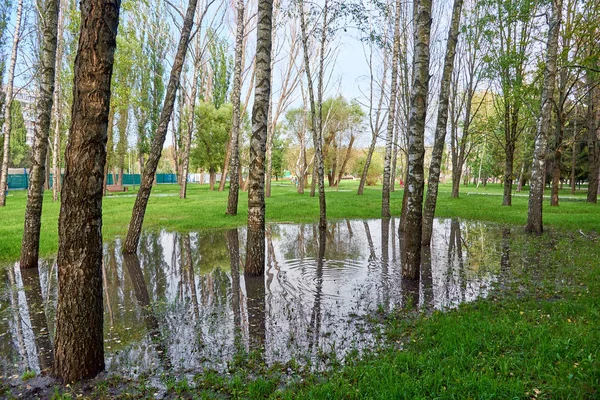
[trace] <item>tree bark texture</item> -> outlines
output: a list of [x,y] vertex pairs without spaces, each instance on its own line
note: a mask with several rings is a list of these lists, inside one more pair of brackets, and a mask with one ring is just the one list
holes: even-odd
[[119,15],[120,0],[82,0],[81,5],[81,27],[78,49],[74,67],[74,85],[71,128],[66,153],[66,167],[64,183],[61,194],[61,207],[59,221],[58,280],[59,284],[55,334],[53,375],[66,383],[93,377],[104,369],[103,333],[102,248],[102,194],[104,166],[106,162],[106,149],[111,80]]
[[552,15],[550,21],[548,36],[546,61],[542,94],[540,115],[538,121],[532,167],[532,174],[530,182],[530,186],[528,206],[528,216],[525,231],[540,235],[543,231],[542,213],[543,203],[543,195],[546,177],[546,149],[552,110],[554,105],[553,99],[556,80],[558,39],[560,31],[561,18],[562,12],[562,0],[552,0]]
[[408,132],[409,141],[408,154],[408,173],[406,185],[407,200],[406,205],[405,228],[405,259],[403,263],[402,274],[405,279],[418,279],[420,270],[422,227],[422,211],[424,184],[424,136],[427,107],[427,100],[429,85],[429,71],[431,24],[432,20],[431,16],[432,0],[419,0],[416,12],[417,16],[414,39],[415,44],[413,65],[414,77],[411,98]]
[[22,15],[23,0],[19,0],[17,4],[17,12],[15,22],[15,28],[13,38],[12,50],[7,79],[4,115],[3,134],[4,139],[3,148],[3,157],[0,174],[0,207],[6,206],[6,195],[8,188],[8,170],[10,151],[10,137],[12,125],[11,111],[13,99],[13,88],[15,69],[17,58],[21,32],[20,31]]
[[248,217],[247,250],[245,274],[252,276],[258,276],[264,274],[265,258],[265,195],[264,191],[265,179],[265,163],[268,117],[271,86],[271,70],[272,24],[273,4],[272,0],[259,0],[258,7],[255,95],[252,113],[252,134],[250,142],[250,162],[248,183]]
[[149,199],[157,168],[161,155],[171,116],[173,112],[176,94],[180,84],[181,72],[184,64],[197,5],[197,0],[190,0],[187,9],[176,54],[171,71],[169,81],[166,92],[163,108],[161,112],[158,126],[155,134],[150,153],[143,169],[140,186],[133,209],[129,228],[123,249],[123,253],[136,253],[139,241],[146,209]]
[[[245,26],[245,9],[244,0],[237,0],[237,23],[235,53],[233,84],[232,96],[231,100],[233,104],[232,115],[232,124],[230,154],[230,184],[228,198],[228,203],[226,213],[230,215],[237,215],[239,192],[240,159],[239,156],[239,135],[241,120],[241,107],[242,71],[244,62],[243,58],[244,54],[243,49],[244,30]],[[226,178],[224,169],[221,181],[222,186]]]
[[402,1],[396,0],[396,6],[394,26],[393,52],[392,57],[391,80],[389,111],[387,125],[387,130],[385,154],[383,176],[382,199],[382,217],[387,218],[391,217],[390,208],[390,188],[391,168],[394,128],[396,125],[396,102],[398,83],[398,70],[400,43],[400,25]]
[[21,269],[32,268],[37,268],[38,262],[39,246],[44,185],[46,177],[46,168],[53,99],[57,43],[59,0],[48,0],[41,5],[39,20],[41,24],[42,38],[40,64],[40,85],[36,108],[38,113],[35,128],[35,137],[33,147],[33,155],[29,181],[20,263]]
[[463,4],[463,0],[455,0],[454,2],[451,22],[448,35],[446,52],[442,76],[440,93],[438,103],[438,112],[434,143],[429,171],[428,187],[423,214],[423,231],[422,244],[428,246],[431,241],[433,226],[433,222],[437,201],[440,172],[447,128],[450,87],[452,80],[453,70],[460,25],[460,20]]

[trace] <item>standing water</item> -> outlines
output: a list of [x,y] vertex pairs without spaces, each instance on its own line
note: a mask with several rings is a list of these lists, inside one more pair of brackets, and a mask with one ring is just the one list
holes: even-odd
[[[342,358],[348,351],[372,346],[377,339],[379,327],[367,317],[405,307],[445,309],[486,295],[509,260],[507,229],[482,223],[453,220],[436,220],[431,251],[424,251],[421,278],[410,294],[401,277],[401,242],[397,232],[399,220],[354,220],[331,222],[325,234],[324,258],[319,258],[319,233],[315,224],[273,224],[266,227],[266,271],[263,277],[243,277],[245,229],[217,230],[186,234],[166,232],[143,234],[138,256],[121,256],[121,240],[105,243],[103,264],[106,369],[132,376],[164,370],[184,372],[208,368],[223,370],[238,352],[254,351],[268,364],[293,360],[318,367],[328,355]],[[0,373],[5,377],[28,370],[41,371],[51,366],[57,287],[57,270],[54,258],[42,261],[38,272],[20,272],[18,264],[5,267],[5,283],[0,290]]]

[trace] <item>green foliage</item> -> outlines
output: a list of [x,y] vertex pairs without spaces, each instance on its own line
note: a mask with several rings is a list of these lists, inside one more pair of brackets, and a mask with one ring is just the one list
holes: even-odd
[[219,109],[223,104],[227,102],[231,77],[232,74],[233,60],[231,56],[228,52],[228,43],[226,39],[217,35],[213,29],[208,31],[210,43],[209,51],[210,57],[209,61],[212,72],[211,78],[212,80],[212,101],[215,108]]
[[27,137],[27,130],[24,119],[22,106],[20,102],[16,100],[12,102],[11,113],[12,123],[11,127],[10,148],[10,166],[14,168],[26,168],[30,166],[31,150],[30,146],[26,143]]
[[[381,178],[383,173],[383,168],[384,160],[383,156],[380,151],[374,151],[372,156],[370,165],[367,173],[366,186],[372,186],[376,185]],[[359,177],[362,175],[366,161],[367,155],[365,154],[359,158],[355,164],[353,169],[352,174]]]
[[222,167],[224,160],[227,145],[232,124],[232,107],[230,103],[225,104],[217,109],[213,103],[207,102],[200,102],[197,106],[195,111],[196,115],[194,144],[190,155],[192,165],[197,168],[201,168],[213,172],[219,171]]

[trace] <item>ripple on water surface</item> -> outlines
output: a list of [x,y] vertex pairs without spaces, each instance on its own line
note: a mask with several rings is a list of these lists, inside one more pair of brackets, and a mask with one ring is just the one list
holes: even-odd
[[[409,303],[401,281],[401,243],[397,231],[399,220],[351,220],[330,223],[321,242],[317,227],[309,224],[275,224],[267,226],[265,275],[256,279],[243,275],[245,228],[184,234],[165,232],[143,234],[138,257],[123,258],[120,240],[104,243],[104,278],[105,345],[107,369],[133,375],[167,369],[190,371],[205,367],[224,369],[238,350],[258,350],[267,363],[284,362],[294,359],[318,364],[322,354],[334,351],[339,358],[350,350],[371,345],[375,339],[373,328],[361,317],[411,304],[420,307],[446,308],[484,296],[496,281],[507,258],[506,229],[480,223],[436,219],[431,250],[425,253],[417,300]],[[0,291],[0,373],[6,376],[29,369],[39,371],[50,366],[57,293],[57,269],[52,258],[41,262],[39,274],[22,276],[17,264],[6,269],[6,283]]]

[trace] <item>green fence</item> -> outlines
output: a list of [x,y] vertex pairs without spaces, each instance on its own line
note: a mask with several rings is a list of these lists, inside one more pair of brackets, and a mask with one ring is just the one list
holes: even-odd
[[[23,190],[28,188],[28,175],[24,174],[10,174],[8,177],[8,186],[9,190]],[[126,186],[139,185],[141,180],[140,174],[123,174],[122,185]],[[172,184],[177,183],[177,178],[175,174],[156,174],[156,180],[157,184]],[[107,185],[113,185],[113,175],[108,173],[107,181]],[[53,186],[53,174],[50,174],[50,186]],[[118,180],[118,174],[116,176]]]

